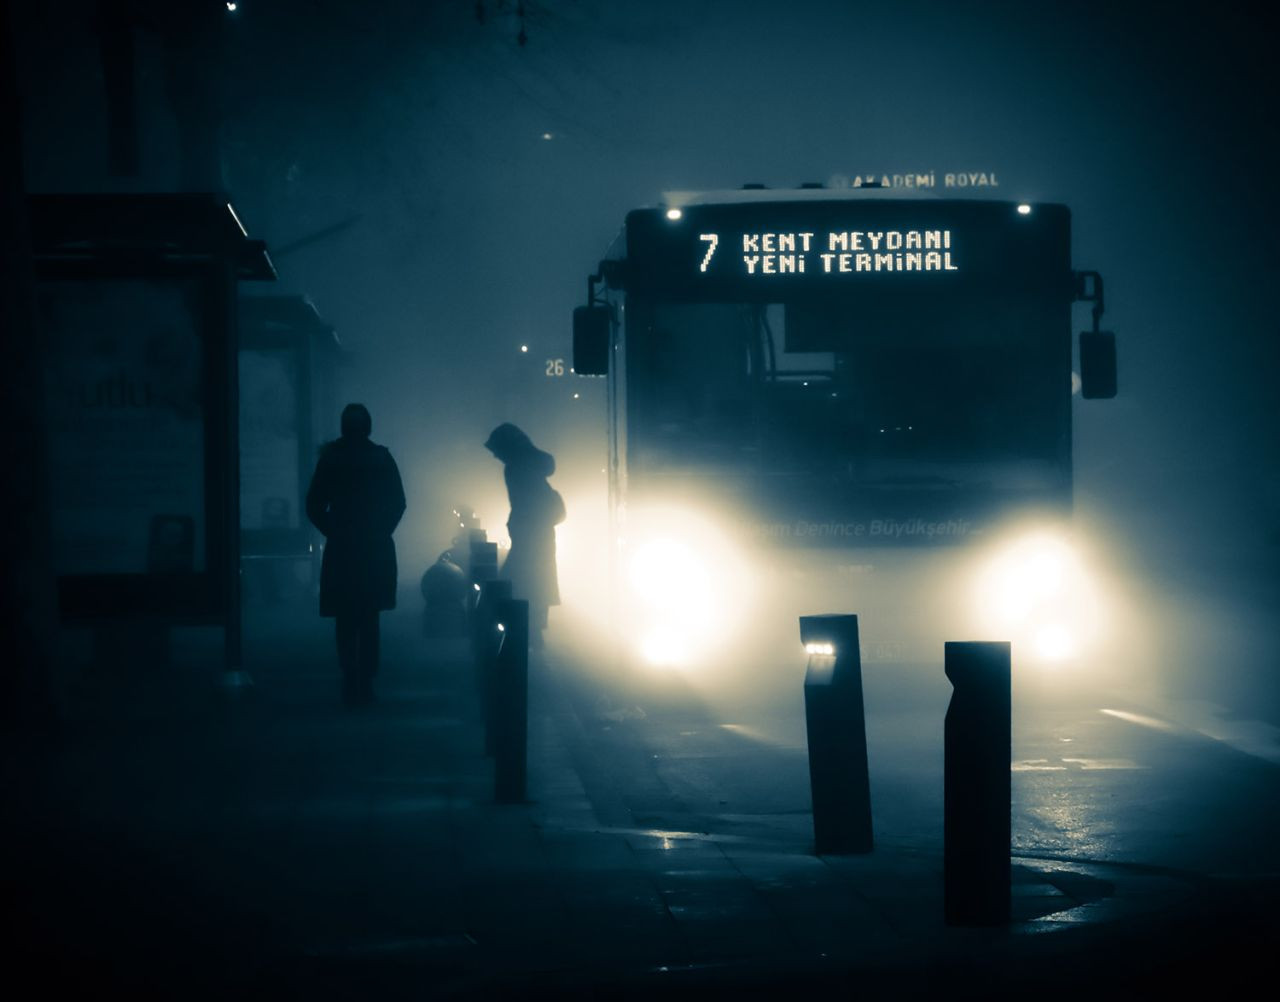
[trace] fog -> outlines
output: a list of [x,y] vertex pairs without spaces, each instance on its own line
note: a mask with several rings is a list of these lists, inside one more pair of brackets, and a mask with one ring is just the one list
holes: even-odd
[[[1105,4],[750,2],[347,3],[246,1],[224,17],[201,57],[222,60],[222,181],[250,235],[279,248],[277,284],[254,292],[309,296],[349,353],[342,395],[370,406],[375,440],[389,446],[402,468],[409,508],[397,536],[403,577],[411,582],[453,538],[455,505],[472,504],[499,539],[506,513],[499,466],[480,446],[492,426],[512,420],[558,458],[557,482],[571,503],[562,546],[574,553],[603,551],[605,438],[605,382],[548,374],[548,361],[570,358],[570,313],[628,209],[657,202],[662,191],[734,188],[751,181],[784,188],[839,175],[984,171],[997,180],[991,197],[1067,204],[1073,213],[1073,265],[1105,276],[1108,329],[1118,332],[1120,396],[1075,404],[1076,515],[1106,542],[1128,606],[1141,611],[1144,657],[1161,661],[1186,695],[1239,699],[1277,710],[1271,631],[1280,536],[1275,323],[1271,303],[1276,152],[1271,53],[1243,6],[1214,10]],[[79,5],[30,5],[16,13],[30,191],[172,190],[181,186],[159,40],[143,30],[137,51],[144,155],[138,177],[113,179],[105,169],[106,130],[93,34]]]
[[[1273,33],[1246,4],[783,0],[57,0],[7,5],[3,181],[4,632],[1,859],[14,915],[11,957],[56,995],[271,997],[774,997],[807,989],[912,998],[1050,985],[1049,995],[1148,997],[1211,977],[1216,997],[1257,989],[1274,946],[1280,740],[1280,406],[1273,241],[1280,156]],[[637,208],[634,282],[607,295],[646,336],[628,342],[631,493],[611,507],[610,379],[573,373],[573,319],[629,211]],[[884,236],[888,275],[822,286],[815,255],[798,285],[707,268],[768,215],[768,238]],[[1062,260],[1066,215],[1070,211],[1071,269],[1101,274],[1118,353],[1118,396],[1096,400],[1080,370],[1067,399]],[[755,216],[747,186],[786,191],[925,174],[934,191],[806,191]],[[739,205],[678,203],[664,192],[732,192]],[[838,815],[858,814],[856,846],[822,836]],[[974,267],[953,268],[946,225],[968,238]],[[1074,304],[1072,330],[1089,330],[1089,305]],[[498,554],[470,545],[477,519]]]

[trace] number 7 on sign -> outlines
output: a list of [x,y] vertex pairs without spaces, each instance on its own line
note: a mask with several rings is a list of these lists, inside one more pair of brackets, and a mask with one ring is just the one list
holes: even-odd
[[705,256],[702,261],[700,271],[705,273],[718,245],[718,234],[712,233],[699,234],[699,240],[707,242],[708,245]]

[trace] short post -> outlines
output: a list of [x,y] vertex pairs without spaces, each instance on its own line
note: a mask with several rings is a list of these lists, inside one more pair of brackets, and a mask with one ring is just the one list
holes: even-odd
[[528,713],[528,601],[508,599],[496,604],[500,641],[495,661],[494,682],[494,714],[495,800],[500,803],[523,803],[526,797]]
[[498,577],[498,559],[497,544],[487,540],[485,529],[471,529],[468,533],[469,544],[468,549],[468,570],[471,580],[477,583]]
[[467,572],[473,587],[473,601],[467,606],[470,617],[473,656],[478,666],[484,647],[482,641],[484,622],[484,611],[482,607],[485,583],[497,579],[496,544],[487,542],[484,538],[484,530],[471,530],[467,559]]
[[944,809],[944,858],[945,920],[948,925],[997,926],[1009,923],[1011,884],[1011,645],[1007,642],[946,642],[945,647],[945,674],[955,688],[945,718]]
[[870,793],[857,615],[824,615],[800,617],[800,635],[809,657],[804,687],[816,855],[872,852],[873,845]]
[[479,582],[480,590],[474,612],[472,642],[477,681],[485,724],[485,754],[494,755],[495,664],[501,639],[497,629],[499,606],[511,599],[512,589],[511,582],[499,579],[490,579]]

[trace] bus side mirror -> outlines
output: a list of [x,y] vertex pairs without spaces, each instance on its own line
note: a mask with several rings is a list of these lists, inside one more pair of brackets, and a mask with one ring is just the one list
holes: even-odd
[[1081,394],[1084,399],[1111,399],[1117,395],[1117,370],[1115,334],[1108,331],[1085,331],[1079,335]]
[[576,375],[599,376],[608,375],[611,325],[611,311],[608,306],[598,305],[576,307],[573,314],[573,368]]

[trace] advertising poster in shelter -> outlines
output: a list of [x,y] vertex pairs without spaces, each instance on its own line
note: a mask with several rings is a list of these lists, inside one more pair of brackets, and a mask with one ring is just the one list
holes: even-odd
[[39,295],[42,327],[47,337],[46,393],[55,571],[60,575],[103,575],[205,572],[206,568],[205,422],[202,342],[198,326],[200,284],[190,280],[85,281],[43,282]]

